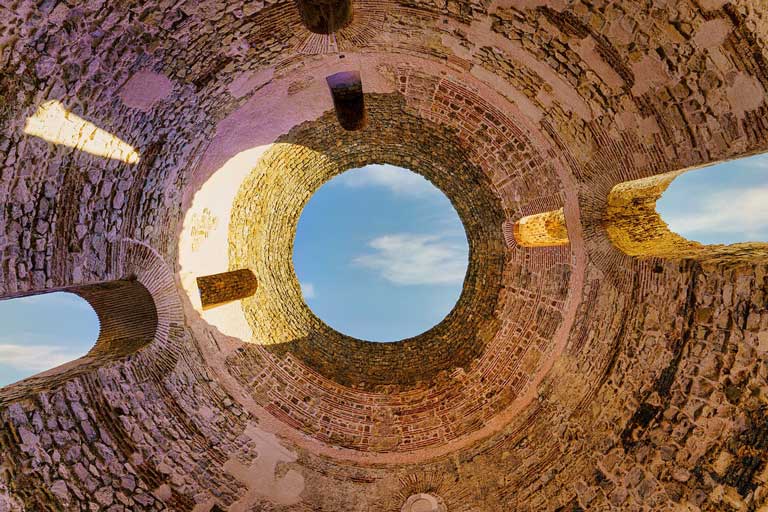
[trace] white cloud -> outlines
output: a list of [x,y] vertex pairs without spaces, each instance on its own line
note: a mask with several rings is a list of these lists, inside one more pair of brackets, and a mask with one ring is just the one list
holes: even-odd
[[695,240],[696,234],[713,233],[726,233],[733,234],[742,233],[753,241],[765,241],[766,232],[768,232],[768,186],[750,188],[731,188],[712,194],[705,205],[685,213],[664,214],[662,218],[669,226],[671,230]]
[[313,283],[307,282],[301,282],[300,285],[303,296],[305,300],[312,299],[316,297],[316,291]]
[[376,187],[382,187],[397,195],[413,197],[420,197],[436,193],[438,191],[430,182],[420,175],[404,169],[386,164],[374,164],[342,174],[338,179],[338,183],[349,188]]
[[468,262],[468,254],[466,245],[448,240],[442,237],[410,234],[392,234],[374,238],[368,244],[375,252],[359,256],[352,260],[354,264],[377,271],[385,279],[397,285],[425,285],[461,283],[464,279]]
[[68,352],[60,347],[48,345],[28,345],[24,346],[16,344],[1,343],[0,346],[0,364],[5,364],[19,369],[39,372],[50,369],[65,363],[81,357],[81,355],[72,352]]

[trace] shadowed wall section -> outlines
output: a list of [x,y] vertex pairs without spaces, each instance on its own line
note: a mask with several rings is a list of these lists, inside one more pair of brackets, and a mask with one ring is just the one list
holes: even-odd
[[88,301],[98,316],[100,328],[99,336],[93,349],[87,355],[93,357],[113,358],[127,355],[151,342],[155,335],[158,323],[157,311],[150,292],[134,278],[116,281],[70,290]]
[[351,0],[296,0],[297,6],[299,10],[302,22],[309,31],[318,34],[331,34],[347,26],[352,21],[352,5]]
[[346,130],[351,131],[363,129],[367,123],[367,113],[366,113],[360,73],[355,71],[337,73],[326,78],[329,87],[332,95],[334,106],[339,123]]

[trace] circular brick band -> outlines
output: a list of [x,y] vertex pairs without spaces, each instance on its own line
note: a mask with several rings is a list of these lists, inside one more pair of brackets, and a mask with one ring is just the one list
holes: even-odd
[[[512,168],[509,159],[498,159],[483,146],[491,141],[508,149],[513,156],[536,151],[521,142],[511,148],[504,133],[493,139],[477,137],[469,122],[452,129],[443,128],[409,109],[400,95],[366,95],[371,123],[364,131],[343,132],[331,112],[297,126],[268,149],[241,184],[234,201],[229,226],[229,269],[248,268],[260,279],[256,294],[241,303],[253,336],[226,357],[225,367],[253,402],[312,441],[339,448],[380,455],[409,452],[416,458],[491,431],[533,397],[535,388],[562,346],[562,326],[567,323],[565,306],[573,277],[569,263],[534,266],[513,257],[505,246],[501,226],[517,212],[499,207],[520,191],[505,180],[502,189],[492,181],[496,176],[518,173],[556,181],[545,167]],[[462,296],[445,320],[421,336],[395,343],[380,344],[349,338],[329,328],[304,305],[291,260],[295,230],[304,204],[324,182],[347,169],[375,162],[384,162],[406,167],[424,175],[448,196],[463,221],[470,244],[470,262]],[[459,112],[470,112],[474,106],[468,101]]]
[[400,512],[448,512],[444,502],[440,497],[424,493],[420,493],[411,496],[407,499]]
[[[499,200],[481,169],[471,164],[468,156],[450,133],[414,117],[401,114],[398,124],[385,122],[394,105],[390,97],[369,100],[374,126],[361,132],[346,132],[340,129],[333,115],[299,126],[268,152],[241,186],[233,207],[229,234],[230,264],[231,268],[251,268],[260,283],[254,295],[244,300],[243,305],[256,342],[283,356],[289,354],[328,378],[348,387],[372,389],[382,386],[407,387],[434,379],[441,372],[451,372],[459,367],[466,368],[478,357],[498,330],[499,323],[490,312],[496,308],[504,264],[504,244],[501,231],[503,216]],[[388,163],[408,168],[423,175],[446,193],[464,223],[470,247],[470,260],[462,294],[454,310],[439,324],[421,335],[395,343],[374,343],[345,336],[326,325],[304,303],[292,264],[293,242],[300,213],[311,195],[325,182],[344,171],[372,163]]]

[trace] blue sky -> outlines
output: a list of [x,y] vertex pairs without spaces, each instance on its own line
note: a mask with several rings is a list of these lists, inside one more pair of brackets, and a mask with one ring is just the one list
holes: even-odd
[[312,197],[302,213],[298,226],[294,250],[294,266],[308,304],[317,315],[337,331],[362,339],[384,342],[395,341],[422,333],[438,323],[449,313],[460,296],[468,260],[468,244],[461,220],[447,198],[423,177],[404,169],[387,165],[370,165],[363,168],[349,170],[325,184]]
[[9,300],[0,301],[0,386],[5,385],[46,370],[85,355],[93,346],[98,336],[99,326],[96,314],[89,304],[77,295],[63,292],[58,292]]
[[747,241],[768,241],[768,153],[690,171],[675,179],[657,203],[657,211],[673,231],[689,239],[706,244],[728,244]]
[[[336,329],[358,338],[379,341],[393,341],[419,334],[439,322],[452,309],[460,294],[467,263],[467,245],[463,228],[448,199],[421,176],[389,166],[375,165],[359,170],[351,170],[328,182],[312,197],[299,221],[293,261],[308,304],[319,317]],[[672,230],[688,238],[709,244],[748,241],[768,241],[768,155],[752,157],[692,171],[677,178],[657,203],[657,209]],[[98,320],[91,306],[76,295],[60,292],[0,302],[0,387],[84,355],[94,344],[98,334]]]

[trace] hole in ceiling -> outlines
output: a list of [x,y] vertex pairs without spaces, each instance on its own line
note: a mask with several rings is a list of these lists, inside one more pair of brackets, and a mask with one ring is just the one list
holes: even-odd
[[389,165],[373,164],[347,171],[329,181],[314,194],[303,210],[297,229],[293,254],[294,268],[307,304],[317,316],[339,332],[359,339],[382,342],[398,341],[418,335],[442,321],[453,308],[461,294],[468,263],[468,242],[461,220],[446,196],[423,177],[406,169]]

